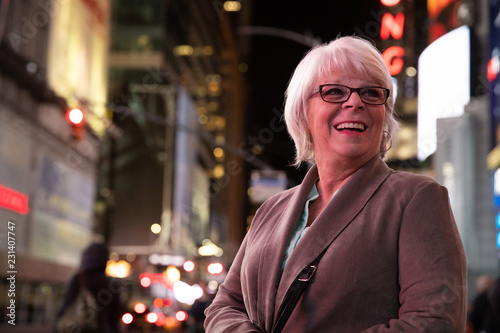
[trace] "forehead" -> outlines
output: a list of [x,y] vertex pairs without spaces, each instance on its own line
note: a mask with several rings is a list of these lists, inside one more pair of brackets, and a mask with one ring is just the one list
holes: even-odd
[[315,85],[316,87],[320,85],[327,84],[338,84],[347,86],[355,88],[355,87],[372,86],[376,86],[380,85],[373,79],[368,78],[361,75],[354,74],[350,73],[334,73],[327,75],[321,75],[319,79],[316,80]]
[[385,86],[386,77],[380,77],[380,74],[377,69],[362,62],[356,61],[353,59],[345,57],[341,59],[331,58],[333,59],[326,59],[320,62],[313,80],[315,85],[333,83],[348,85],[355,83],[359,85],[365,85]]

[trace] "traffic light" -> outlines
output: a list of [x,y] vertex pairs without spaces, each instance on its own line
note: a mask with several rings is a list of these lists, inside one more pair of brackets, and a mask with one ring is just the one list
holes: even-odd
[[71,124],[72,128],[72,136],[75,141],[79,141],[83,138],[84,130],[84,116],[83,111],[77,108],[74,108],[69,110],[66,113],[66,120]]

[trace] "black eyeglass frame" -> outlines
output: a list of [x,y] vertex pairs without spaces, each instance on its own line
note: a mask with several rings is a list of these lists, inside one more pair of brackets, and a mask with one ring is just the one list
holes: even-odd
[[[352,88],[348,86],[337,84],[322,84],[324,85],[320,85],[315,89],[313,94],[319,93],[323,101],[327,102],[328,103],[343,103],[349,100],[349,99],[353,92],[357,92],[359,96],[363,103],[371,105],[382,105],[386,103],[390,95],[390,89],[378,86],[371,86],[355,88]],[[349,93],[345,99],[346,100],[336,101],[326,101],[323,95],[323,87],[327,87],[329,86],[335,86],[344,87],[348,89],[349,89]],[[372,103],[364,101],[362,96],[359,92],[363,89],[371,89],[369,88],[374,88],[381,89],[383,90],[385,94],[385,98],[383,102],[381,103]]]

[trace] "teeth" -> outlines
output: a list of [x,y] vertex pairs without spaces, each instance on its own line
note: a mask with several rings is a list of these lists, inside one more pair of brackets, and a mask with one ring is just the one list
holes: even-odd
[[337,131],[338,130],[347,129],[356,129],[362,131],[366,130],[365,129],[365,127],[363,124],[357,123],[342,123],[336,126]]

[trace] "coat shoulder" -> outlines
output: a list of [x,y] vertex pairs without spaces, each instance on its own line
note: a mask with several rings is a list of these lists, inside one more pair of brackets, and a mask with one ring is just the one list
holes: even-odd
[[291,199],[299,188],[300,184],[296,186],[291,188],[280,192],[272,196],[265,201],[257,210],[252,222],[252,227],[254,230],[260,227],[264,224],[269,221],[276,221],[276,216],[281,214],[285,211],[288,206]]
[[387,182],[396,185],[405,185],[405,187],[409,187],[417,189],[426,186],[431,186],[442,187],[437,181],[430,177],[425,175],[410,172],[406,171],[397,171],[393,170],[387,180]]
[[392,170],[382,187],[382,193],[400,202],[408,202],[415,198],[442,198],[448,200],[448,193],[447,189],[432,178],[428,176],[405,171],[396,171]]

